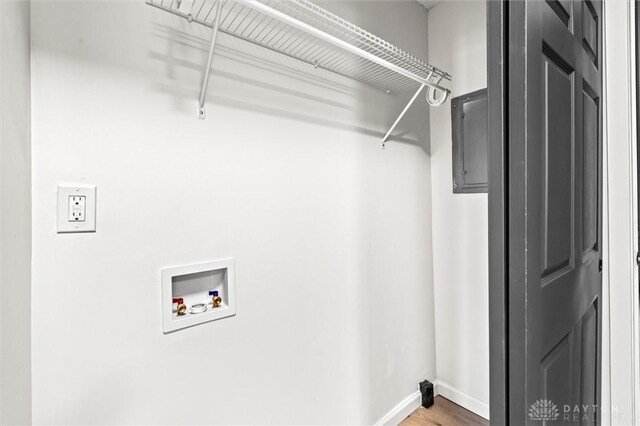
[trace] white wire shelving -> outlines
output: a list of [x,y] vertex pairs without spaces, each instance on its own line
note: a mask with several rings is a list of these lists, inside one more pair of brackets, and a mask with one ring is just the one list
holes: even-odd
[[181,17],[187,20],[213,29],[208,60],[203,74],[198,109],[198,117],[206,118],[204,105],[218,31],[239,38],[304,62],[316,68],[321,68],[383,90],[389,93],[402,93],[414,90],[415,94],[383,138],[383,146],[401,119],[425,88],[427,102],[433,106],[441,105],[451,92],[440,84],[445,80],[452,80],[450,75],[332,13],[306,0],[146,0],[147,4]]

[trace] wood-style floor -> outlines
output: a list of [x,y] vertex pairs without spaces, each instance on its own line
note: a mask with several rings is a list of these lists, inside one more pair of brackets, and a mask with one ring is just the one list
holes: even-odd
[[476,425],[489,426],[489,421],[444,398],[440,396],[436,396],[434,400],[434,405],[428,409],[420,407],[399,424],[401,426],[457,426]]

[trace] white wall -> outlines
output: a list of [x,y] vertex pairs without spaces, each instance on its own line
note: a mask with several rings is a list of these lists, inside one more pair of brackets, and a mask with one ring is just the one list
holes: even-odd
[[[222,36],[211,79],[206,122],[195,118],[195,104],[209,32],[138,2],[50,1],[32,4],[33,72],[33,422],[60,424],[84,423],[373,423],[417,389],[418,380],[435,378],[431,229],[431,177],[425,102],[402,125],[403,142],[392,142],[382,152],[380,139],[406,101],[287,60]],[[167,335],[161,333],[160,268],[225,257],[236,258],[238,316]],[[415,2],[331,3],[331,8],[423,57],[427,54],[427,12]],[[60,182],[98,185],[97,233],[93,234],[55,234],[56,185]]]
[[[441,107],[430,109],[431,143],[434,275],[437,374],[439,391],[443,395],[483,416],[488,417],[489,389],[488,281],[488,213],[487,194],[452,194],[452,149],[450,100]],[[429,11],[429,61],[452,75],[452,98],[486,87],[486,5],[484,1],[446,1],[438,4]]]
[[0,0],[0,305],[0,424],[18,424],[29,423],[31,418],[31,365],[30,349],[31,345],[30,296],[31,273],[30,269],[31,255],[31,164],[30,129],[30,32],[30,2]]

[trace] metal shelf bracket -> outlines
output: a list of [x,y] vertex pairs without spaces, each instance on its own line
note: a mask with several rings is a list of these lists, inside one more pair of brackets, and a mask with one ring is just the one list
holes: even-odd
[[415,101],[419,95],[426,86],[424,83],[420,85],[418,89],[395,121],[387,132],[383,138],[382,143],[382,149],[386,149],[386,143],[389,139],[390,135],[399,123],[408,110]]
[[[436,88],[439,83],[440,84],[441,76],[435,84],[436,87],[422,83],[408,103],[382,139],[382,149],[386,149],[386,143],[389,139],[391,134],[394,130],[425,87],[427,87],[427,92],[426,99],[428,104],[432,106],[439,106],[446,100],[450,93],[449,89]],[[430,73],[426,81],[430,81],[433,74],[434,73]],[[441,91],[438,97],[437,91]]]
[[206,112],[204,107],[205,103],[207,90],[209,81],[216,40],[220,25],[222,6],[222,1],[217,1],[215,20],[213,26],[213,30],[209,50],[208,60],[206,64],[202,81],[199,99],[198,110],[198,118],[202,119],[206,119]]

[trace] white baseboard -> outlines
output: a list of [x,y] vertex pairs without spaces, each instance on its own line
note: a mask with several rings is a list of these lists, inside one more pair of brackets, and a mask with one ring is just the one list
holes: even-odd
[[420,391],[417,391],[410,395],[398,404],[375,424],[377,426],[396,426],[401,422],[421,405],[421,395]]
[[[489,420],[489,404],[486,403],[468,394],[454,388],[450,385],[439,380],[434,380],[434,396],[440,395],[447,399],[484,418]],[[420,406],[422,396],[419,390],[407,397],[399,403],[383,417],[374,424],[377,426],[396,426]]]
[[440,395],[449,400],[484,418],[489,420],[489,404],[482,401],[464,392],[457,390],[447,383],[439,380],[434,381],[434,395]]

